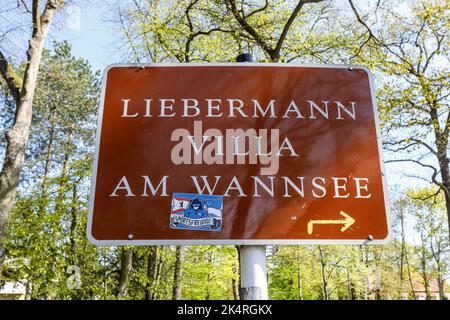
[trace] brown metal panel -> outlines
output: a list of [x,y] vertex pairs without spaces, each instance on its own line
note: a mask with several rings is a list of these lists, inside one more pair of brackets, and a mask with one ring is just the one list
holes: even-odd
[[[301,67],[295,66],[229,65],[183,66],[112,67],[107,70],[99,136],[98,157],[94,180],[89,231],[96,241],[127,240],[131,233],[134,240],[240,240],[301,240],[364,240],[371,234],[375,240],[385,239],[389,232],[377,137],[376,122],[368,73],[360,68]],[[170,140],[173,130],[184,128],[193,133],[195,121],[201,121],[203,131],[214,127],[225,133],[226,129],[279,129],[281,142],[287,136],[298,156],[291,156],[287,149],[279,159],[279,168],[277,174],[266,176],[260,174],[261,164],[174,164],[171,158],[172,149],[178,142]],[[236,189],[223,198],[223,224],[221,232],[194,231],[170,229],[169,221],[172,192],[198,193],[191,176],[207,176],[210,184],[214,184],[216,175],[221,177],[213,194],[223,196],[235,176],[245,194],[243,198]],[[156,186],[163,176],[167,176],[167,196],[143,196],[144,182],[143,176],[147,176]],[[251,99],[257,99],[264,109],[271,100],[275,100],[276,117],[254,117],[254,104]],[[201,113],[195,117],[183,117],[182,99],[197,99]],[[221,99],[221,117],[208,117],[206,99]],[[174,99],[173,117],[160,117],[160,99]],[[259,197],[255,196],[255,175],[268,185],[273,176],[274,197],[259,187]],[[246,117],[237,112],[230,118],[228,99],[241,99],[245,104],[242,110]],[[304,182],[304,197],[290,187],[287,198],[284,176],[299,185],[301,178]],[[110,196],[125,175],[134,196],[130,198],[125,190],[119,190],[116,197]],[[312,117],[309,101],[313,101],[321,107],[328,101],[328,119],[315,109]],[[349,111],[352,101],[355,107],[355,120],[334,102],[339,100]],[[298,118],[294,111],[283,117],[293,100],[296,104],[303,118]],[[123,99],[128,99],[128,113],[137,117],[123,117]],[[146,117],[145,99],[151,99],[151,117]],[[348,198],[336,198],[336,192],[340,195],[349,194]],[[346,187],[336,191],[335,182]],[[317,184],[326,188],[326,195],[322,197],[323,191]],[[360,182],[359,197],[355,177]]]

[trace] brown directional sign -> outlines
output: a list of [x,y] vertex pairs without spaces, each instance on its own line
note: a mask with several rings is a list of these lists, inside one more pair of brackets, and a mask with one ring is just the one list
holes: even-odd
[[200,244],[354,244],[387,242],[390,236],[389,215],[379,143],[376,105],[370,71],[357,66],[230,63],[226,64],[185,64],[113,65],[105,70],[99,116],[88,225],[88,238],[99,245]]

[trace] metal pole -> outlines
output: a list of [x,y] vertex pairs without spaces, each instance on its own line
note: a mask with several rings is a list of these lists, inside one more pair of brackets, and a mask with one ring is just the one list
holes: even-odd
[[[241,300],[268,300],[267,270],[266,269],[266,246],[260,245],[244,245],[239,247],[240,269],[241,284],[240,293]],[[236,62],[256,62],[256,60],[252,54],[248,53],[243,53],[236,58]]]
[[268,300],[267,272],[266,269],[266,246],[258,245],[245,245],[240,247],[240,269],[241,283],[240,296],[242,300]]

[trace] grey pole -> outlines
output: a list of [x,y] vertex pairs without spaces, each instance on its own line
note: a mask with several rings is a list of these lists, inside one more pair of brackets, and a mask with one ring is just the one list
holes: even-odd
[[[266,246],[260,245],[245,245],[241,246],[238,246],[240,263],[240,274],[241,280],[240,296],[242,300],[268,300],[267,270],[266,267]],[[255,57],[249,53],[244,53],[237,56],[236,62],[256,62]]]

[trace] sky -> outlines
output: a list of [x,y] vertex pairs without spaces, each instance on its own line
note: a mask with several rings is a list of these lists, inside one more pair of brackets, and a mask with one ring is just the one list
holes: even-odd
[[57,41],[67,40],[72,44],[73,56],[82,57],[88,60],[95,70],[99,70],[103,71],[110,63],[120,62],[115,50],[114,41],[118,39],[107,23],[108,15],[108,6],[103,0],[103,4],[96,4],[88,2],[83,7],[72,5],[67,6],[61,15],[56,28],[61,29],[56,32],[50,32],[51,38]]

